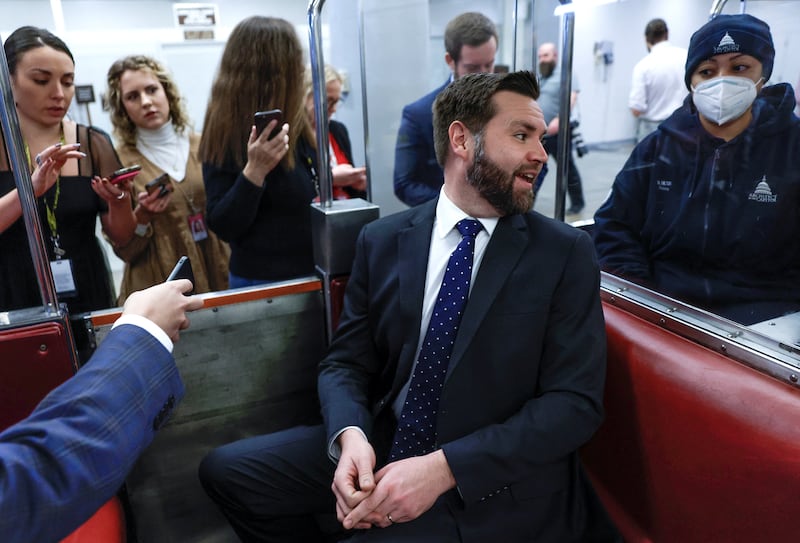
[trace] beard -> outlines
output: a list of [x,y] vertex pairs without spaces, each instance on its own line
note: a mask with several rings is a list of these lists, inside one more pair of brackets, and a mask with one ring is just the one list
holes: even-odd
[[490,204],[503,216],[528,212],[532,207],[534,199],[533,189],[515,192],[514,188],[516,173],[512,172],[506,172],[495,162],[486,156],[481,136],[475,136],[476,146],[475,154],[472,164],[467,168],[466,177],[469,184],[474,187],[485,200]]
[[539,70],[541,77],[545,79],[550,77],[554,71],[556,64],[555,60],[548,62],[539,62]]

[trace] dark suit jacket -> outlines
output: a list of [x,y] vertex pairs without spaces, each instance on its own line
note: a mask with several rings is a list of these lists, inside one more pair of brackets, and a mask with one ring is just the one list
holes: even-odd
[[444,179],[443,171],[436,158],[433,138],[432,107],[436,97],[449,83],[449,79],[445,84],[414,102],[404,107],[396,144],[394,171],[394,191],[396,196],[407,205],[412,206],[437,198]]
[[[437,419],[439,441],[457,482],[457,491],[445,494],[465,542],[504,541],[590,541],[586,525],[605,516],[577,462],[576,450],[589,439],[601,422],[605,364],[605,333],[599,295],[599,273],[590,237],[581,231],[533,212],[501,219],[489,243],[471,293],[453,351]],[[363,428],[376,450],[379,464],[385,460],[396,425],[391,405],[410,374],[418,342],[427,260],[436,202],[431,202],[366,225],[359,238],[353,270],[347,287],[340,327],[320,370],[319,391],[328,438],[348,425]]]
[[29,417],[0,433],[0,541],[7,543],[42,541],[58,541],[70,534],[118,491],[134,463],[184,394],[184,388],[171,354],[150,334],[138,326],[122,325],[111,331],[90,360],[77,374],[55,389],[43,400]]

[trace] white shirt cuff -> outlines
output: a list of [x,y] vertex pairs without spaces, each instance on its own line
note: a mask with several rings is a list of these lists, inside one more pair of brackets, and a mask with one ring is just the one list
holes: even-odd
[[140,327],[150,334],[163,345],[168,352],[172,353],[173,349],[173,343],[164,330],[157,325],[152,321],[143,316],[132,314],[124,314],[116,320],[112,327],[112,330],[118,326],[124,324],[128,324]]
[[368,441],[366,434],[364,433],[362,429],[356,426],[347,426],[336,433],[332,438],[328,445],[328,455],[330,459],[337,463],[341,455],[341,448],[337,441],[338,437],[348,429],[354,429],[358,431],[363,436],[366,441]]

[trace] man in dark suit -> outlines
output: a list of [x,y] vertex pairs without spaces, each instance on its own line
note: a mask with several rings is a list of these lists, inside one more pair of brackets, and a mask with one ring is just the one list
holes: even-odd
[[122,315],[92,357],[76,374],[45,397],[30,416],[0,433],[0,539],[5,543],[60,540],[70,534],[118,491],[134,463],[183,396],[184,388],[171,354],[173,343],[189,324],[185,313],[203,307],[202,299],[182,295],[192,289],[191,282],[184,279],[155,286],[133,294],[127,299]]
[[[368,224],[360,234],[339,329],[320,368],[318,386],[325,426],[298,428],[236,442],[212,452],[201,464],[200,475],[207,492],[218,503],[243,541],[320,541],[310,516],[333,509],[355,542],[556,542],[617,541],[616,533],[581,469],[576,450],[589,439],[602,420],[602,395],[605,373],[605,335],[599,295],[599,273],[591,241],[585,233],[532,212],[533,183],[547,158],[541,143],[545,128],[535,76],[528,71],[509,74],[473,74],[456,81],[441,93],[433,106],[436,150],[446,178],[437,200]],[[449,355],[428,352],[433,337],[425,330],[445,322],[438,308],[451,273],[463,244],[457,231],[465,221],[479,224],[469,262],[472,287]],[[426,392],[417,375],[449,360],[445,379],[428,413],[417,415],[435,432],[430,445],[410,454],[403,450],[402,428],[408,423],[407,408]]]
[[448,23],[445,32],[445,60],[452,72],[451,78],[440,87],[416,101],[404,107],[396,144],[394,171],[394,193],[406,205],[413,206],[436,198],[443,183],[443,171],[436,159],[434,149],[432,119],[432,106],[436,97],[451,81],[469,73],[492,72],[498,41],[495,25],[484,15],[474,12],[467,12],[458,16]]

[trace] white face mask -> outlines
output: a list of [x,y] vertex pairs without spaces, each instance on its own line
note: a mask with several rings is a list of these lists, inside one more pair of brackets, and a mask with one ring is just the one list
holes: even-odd
[[735,76],[722,76],[702,82],[693,88],[693,101],[696,108],[705,118],[720,125],[742,116],[752,104],[757,95],[756,84],[750,78]]

